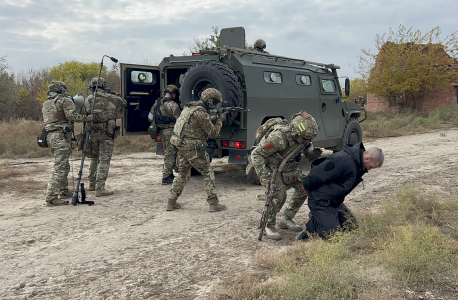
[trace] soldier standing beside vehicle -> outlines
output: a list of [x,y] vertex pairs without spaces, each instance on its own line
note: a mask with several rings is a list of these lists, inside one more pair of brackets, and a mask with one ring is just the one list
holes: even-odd
[[[318,126],[314,118],[306,112],[302,111],[292,116],[291,125],[286,122],[275,125],[265,133],[264,137],[260,141],[258,146],[252,151],[251,158],[252,163],[260,179],[262,185],[267,188],[272,178],[274,168],[278,169],[284,160],[286,160],[282,169],[278,170],[278,174],[274,180],[272,207],[269,214],[264,234],[269,239],[279,240],[283,237],[274,229],[277,222],[278,228],[287,229],[298,232],[303,229],[292,220],[307,198],[302,192],[302,183],[307,176],[297,169],[303,153],[307,159],[312,160],[320,156],[322,152],[320,148],[314,148],[311,141],[316,135],[318,130]],[[295,188],[289,207],[285,209],[280,221],[276,222],[276,216],[281,209],[285,202],[287,197],[287,190]]]
[[[105,91],[107,85],[105,79],[96,77],[92,79],[90,87],[94,92],[98,83],[96,101],[94,105],[94,115],[97,115],[93,120],[90,130],[88,146],[88,155],[91,159],[88,178],[89,182],[88,191],[96,191],[96,197],[112,195],[114,193],[106,189],[105,185],[108,175],[110,163],[114,146],[114,138],[118,133],[120,128],[116,124],[116,119],[122,118],[122,112],[127,103],[126,100],[114,94]],[[93,93],[86,98],[85,105],[87,111],[91,111],[93,100]]]
[[207,139],[217,137],[228,112],[223,112],[213,125],[210,115],[207,112],[208,109],[214,109],[218,103],[222,103],[222,95],[217,89],[209,88],[202,92],[200,100],[189,102],[185,107],[177,121],[170,141],[178,149],[177,162],[179,172],[172,185],[168,201],[166,210],[171,211],[182,207],[177,201],[190,177],[191,168],[195,168],[203,177],[207,194],[207,201],[209,204],[209,212],[215,212],[225,210],[227,206],[219,204],[215,186],[215,178],[214,173],[210,166],[210,160],[206,151]]
[[265,51],[266,46],[266,42],[262,39],[257,39],[259,40],[256,40],[253,46],[254,51],[262,53],[264,53],[268,54],[270,52]]
[[73,127],[73,122],[92,121],[92,115],[87,116],[78,112],[72,100],[67,95],[67,88],[64,82],[58,81],[52,81],[48,88],[47,97],[43,104],[42,110],[45,129],[48,132],[46,140],[51,150],[52,155],[54,159],[54,166],[48,184],[46,200],[48,206],[68,205],[70,202],[63,199],[71,197],[72,193],[68,189],[68,175],[70,168],[69,159],[71,152],[71,142]]
[[177,150],[175,146],[170,144],[170,139],[173,133],[173,129],[176,121],[182,112],[178,103],[179,99],[179,90],[177,86],[173,85],[168,85],[165,89],[165,96],[161,99],[156,101],[156,103],[151,108],[149,116],[150,120],[154,117],[159,130],[158,134],[161,139],[165,149],[163,170],[162,173],[162,185],[172,184],[174,177],[173,171],[176,167]]

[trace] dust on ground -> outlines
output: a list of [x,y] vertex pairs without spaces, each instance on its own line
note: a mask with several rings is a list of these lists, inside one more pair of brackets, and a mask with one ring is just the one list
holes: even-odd
[[[51,159],[0,160],[0,167],[8,167],[13,176],[6,182],[0,178],[0,237],[0,299],[205,299],[224,278],[240,278],[244,272],[256,271],[252,260],[257,250],[264,249],[280,251],[294,242],[296,234],[281,229],[282,241],[257,241],[259,221],[263,203],[255,201],[255,195],[263,192],[263,188],[249,183],[246,179],[242,165],[228,164],[226,158],[212,161],[220,202],[229,206],[225,212],[209,213],[202,177],[193,176],[179,199],[183,209],[166,213],[165,208],[170,185],[161,185],[162,157],[149,153],[113,156],[107,187],[115,192],[113,196],[96,198],[93,192],[88,192],[88,200],[95,200],[95,205],[46,207],[44,202],[47,182],[52,166]],[[412,184],[425,193],[435,192],[440,198],[458,194],[456,167],[458,156],[458,129],[375,140],[365,142],[365,147],[377,146],[385,150],[385,165],[365,175],[364,180],[347,198],[346,203],[351,209],[377,212],[381,200],[394,197],[405,184]],[[294,220],[302,225],[307,221],[308,208],[305,204]],[[80,160],[73,160],[74,181],[76,181]],[[89,164],[85,164],[82,181],[85,182]],[[310,167],[308,162],[301,166],[305,171]]]

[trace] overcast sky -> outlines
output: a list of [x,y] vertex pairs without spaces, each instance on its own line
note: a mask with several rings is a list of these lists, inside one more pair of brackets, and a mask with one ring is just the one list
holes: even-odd
[[[189,47],[194,38],[201,39],[212,34],[212,25],[221,28],[244,26],[246,34],[246,42],[250,44],[261,37],[267,42],[267,51],[273,54],[323,63],[333,63],[341,66],[340,76],[358,77],[353,68],[357,66],[361,48],[375,50],[375,35],[387,32],[391,26],[396,29],[402,24],[425,33],[437,26],[441,27],[444,37],[458,30],[458,1],[454,0],[395,0],[354,0],[350,1],[338,0],[319,1],[315,0],[234,0],[228,1],[218,0],[143,0],[0,0],[0,56],[7,56],[8,63],[14,72],[33,68],[50,67],[66,61],[99,62],[104,54],[115,57],[121,62],[158,64],[168,54],[180,55],[184,52],[189,52]],[[105,58],[104,63],[109,67],[110,61]]]

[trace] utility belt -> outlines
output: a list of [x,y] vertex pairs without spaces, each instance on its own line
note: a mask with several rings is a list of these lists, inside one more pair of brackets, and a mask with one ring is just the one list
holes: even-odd
[[192,140],[194,139],[189,139],[179,138],[175,135],[172,135],[171,141],[171,145],[172,144],[178,148],[185,150],[190,150],[198,148],[201,149],[201,148],[205,149],[207,145],[206,141],[200,139]]
[[[297,165],[295,166],[291,166],[293,170],[288,170],[287,163],[283,169],[282,168],[281,176],[283,183],[286,185],[294,183],[296,181],[301,181],[305,180],[304,174],[299,170],[297,169]],[[269,164],[268,166],[272,171],[274,166],[277,167],[279,166],[274,164]]]
[[175,120],[167,116],[160,115],[156,115],[155,118],[156,125],[157,124],[162,124],[167,125],[173,123],[175,123]]
[[120,126],[116,126],[116,120],[110,120],[106,122],[93,122],[91,126],[90,133],[93,134],[101,134],[105,133],[110,137],[114,139],[118,136],[119,136],[120,130]]

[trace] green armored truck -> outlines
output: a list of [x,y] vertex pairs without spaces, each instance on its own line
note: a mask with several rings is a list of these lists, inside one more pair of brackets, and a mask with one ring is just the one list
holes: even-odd
[[[180,100],[182,106],[191,101],[197,101],[202,91],[211,87],[218,89],[229,106],[249,108],[249,112],[231,112],[225,121],[219,136],[215,139],[208,140],[207,151],[210,157],[228,157],[229,162],[234,163],[247,164],[247,157],[251,148],[255,142],[255,133],[259,126],[271,118],[281,117],[290,121],[290,117],[301,110],[306,111],[314,117],[319,126],[318,134],[313,140],[314,146],[337,151],[341,150],[343,144],[353,144],[362,141],[362,132],[359,119],[362,108],[355,103],[342,101],[342,92],[337,73],[338,65],[326,64],[279,56],[272,54],[256,52],[245,49],[245,32],[243,27],[223,28],[220,33],[221,47],[208,51],[201,51],[190,56],[175,56],[165,57],[158,66],[148,66],[128,64],[121,64],[122,97],[128,101],[123,121],[123,131],[128,134],[146,134],[150,124],[147,117],[150,109],[157,99],[162,96],[165,86],[173,84],[180,88]],[[163,154],[162,142],[157,140],[157,154]],[[348,97],[350,87],[348,77],[345,81],[345,93]]]

